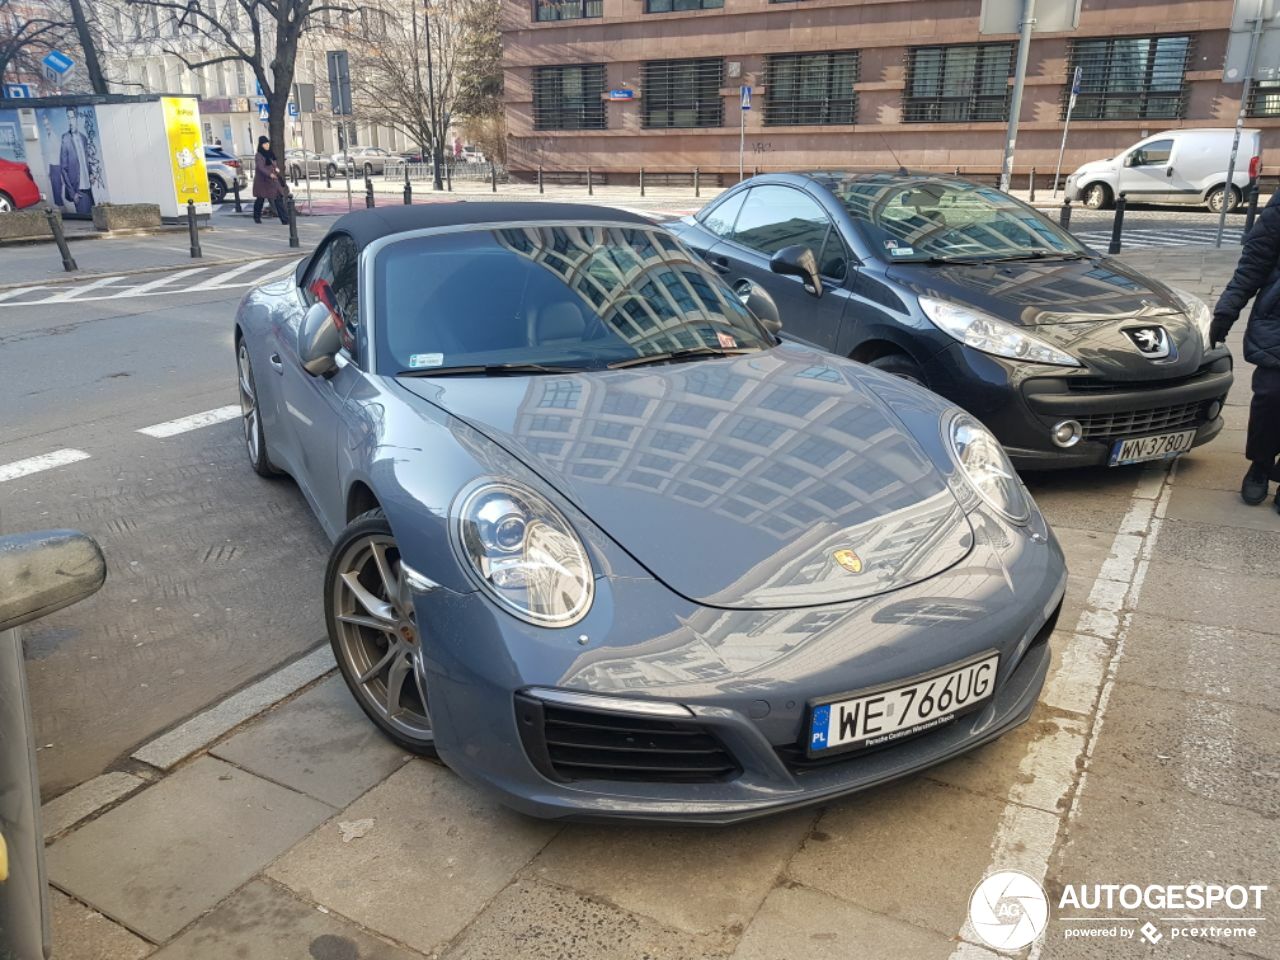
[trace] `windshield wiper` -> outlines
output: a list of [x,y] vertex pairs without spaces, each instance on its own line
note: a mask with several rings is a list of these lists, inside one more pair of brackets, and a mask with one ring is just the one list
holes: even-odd
[[757,352],[760,348],[745,348],[727,349],[703,346],[641,356],[612,362],[607,365],[609,369],[616,369],[669,362],[676,362],[703,357],[719,357],[734,356],[752,352]]
[[988,257],[992,262],[1049,259],[1058,259],[1071,260],[1086,259],[1088,255],[1083,252],[1050,250],[1042,248],[1038,248],[1015,254]]
[[465,375],[502,376],[506,375],[575,373],[590,369],[584,365],[551,365],[521,362],[485,364],[431,367],[400,371],[396,376],[407,377],[427,377]]

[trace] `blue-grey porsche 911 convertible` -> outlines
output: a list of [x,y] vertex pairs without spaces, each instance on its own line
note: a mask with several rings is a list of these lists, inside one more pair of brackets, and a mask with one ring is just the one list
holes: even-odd
[[259,474],[290,473],[334,542],[322,595],[339,669],[363,710],[397,744],[441,759],[459,774],[533,815],[728,822],[828,799],[921,769],[995,738],[1028,718],[1044,679],[1067,574],[1060,547],[996,441],[975,419],[924,389],[851,361],[783,340],[766,296],[727,286],[671,234],[638,215],[599,207],[492,202],[427,205],[357,212],[340,218],[293,276],[254,289],[240,305],[234,331],[247,455]]

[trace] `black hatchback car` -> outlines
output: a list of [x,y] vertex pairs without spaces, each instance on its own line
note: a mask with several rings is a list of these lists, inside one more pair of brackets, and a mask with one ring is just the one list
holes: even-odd
[[1088,248],[1034,209],[993,188],[962,179],[934,175],[813,173],[758,176],[728,190],[696,215],[668,225],[745,298],[766,291],[789,336],[922,383],[978,416],[995,432],[1018,467],[1034,469],[1138,462],[1173,457],[1210,440],[1222,429],[1221,409],[1233,380],[1231,355],[1208,344],[1209,309],[1197,297],[1149,278]]

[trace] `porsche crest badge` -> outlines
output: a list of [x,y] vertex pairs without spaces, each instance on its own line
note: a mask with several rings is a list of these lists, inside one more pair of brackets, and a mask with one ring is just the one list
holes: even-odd
[[863,563],[861,559],[855,551],[851,549],[840,549],[833,553],[834,560],[843,568],[849,572],[855,574],[860,573],[863,569]]

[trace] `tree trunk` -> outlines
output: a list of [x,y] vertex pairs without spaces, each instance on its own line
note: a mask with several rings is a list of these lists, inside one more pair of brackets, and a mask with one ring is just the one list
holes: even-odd
[[69,0],[75,30],[82,49],[85,69],[94,94],[107,94],[109,89],[98,58],[95,41],[80,0]]

